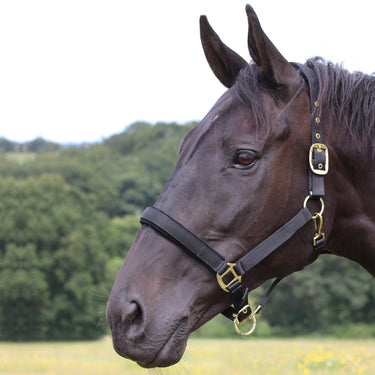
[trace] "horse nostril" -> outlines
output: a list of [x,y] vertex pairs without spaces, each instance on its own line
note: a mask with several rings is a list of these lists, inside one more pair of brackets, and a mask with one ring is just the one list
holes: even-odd
[[143,312],[141,306],[140,308],[140,304],[135,301],[131,301],[127,306],[126,308],[122,310],[121,315],[123,330],[128,332],[129,334],[131,333],[135,333],[140,330],[142,329],[143,317]]
[[130,321],[130,324],[134,325],[138,325],[142,323],[142,310],[138,303],[134,301],[131,304],[134,311]]

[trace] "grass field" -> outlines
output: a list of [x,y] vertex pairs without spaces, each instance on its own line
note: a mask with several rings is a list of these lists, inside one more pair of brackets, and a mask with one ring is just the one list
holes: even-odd
[[115,354],[112,348],[110,337],[98,341],[90,342],[55,343],[0,343],[0,374],[15,374],[82,375],[86,374],[167,375],[175,374],[188,375],[198,375],[221,374],[242,375],[246,374],[259,375],[292,375],[296,374],[307,375],[317,375],[334,374],[347,375],[354,374],[371,375],[375,374],[375,340],[289,339],[271,339],[225,340],[191,339],[186,352],[182,360],[178,365],[165,369],[145,370]]

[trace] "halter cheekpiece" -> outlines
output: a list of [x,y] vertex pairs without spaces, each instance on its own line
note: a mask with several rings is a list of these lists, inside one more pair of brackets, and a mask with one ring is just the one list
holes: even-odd
[[[322,122],[320,117],[319,90],[319,80],[317,74],[310,68],[302,64],[292,63],[296,70],[300,72],[309,89],[311,113],[311,146],[309,152],[309,194],[304,201],[302,209],[286,223],[245,255],[234,263],[228,263],[225,258],[183,226],[165,213],[154,207],[147,207],[140,220],[141,224],[148,225],[161,235],[180,247],[190,255],[204,264],[216,274],[218,284],[223,290],[231,295],[232,305],[222,313],[234,322],[236,332],[243,335],[249,335],[255,330],[256,324],[255,316],[262,308],[267,301],[272,291],[282,278],[276,278],[258,306],[252,311],[248,301],[248,289],[243,287],[241,283],[243,275],[276,250],[310,221],[314,221],[315,233],[312,243],[312,252],[308,264],[314,261],[320,254],[325,244],[325,237],[322,231],[324,205],[323,201],[324,191],[324,177],[327,173],[329,168],[328,149],[323,142]],[[321,208],[319,212],[312,214],[306,204],[310,199],[320,201]],[[245,332],[240,331],[240,325],[248,321],[252,322],[251,328]]]

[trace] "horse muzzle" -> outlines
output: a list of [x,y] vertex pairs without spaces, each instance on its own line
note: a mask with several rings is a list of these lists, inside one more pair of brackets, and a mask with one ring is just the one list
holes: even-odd
[[118,300],[110,299],[107,306],[107,320],[111,329],[114,349],[121,356],[135,361],[139,365],[146,368],[171,366],[180,360],[185,350],[188,337],[190,332],[188,328],[188,317],[168,314],[170,317],[163,317],[158,320],[154,319],[147,320],[148,315],[151,315],[140,302],[133,299],[119,303]]

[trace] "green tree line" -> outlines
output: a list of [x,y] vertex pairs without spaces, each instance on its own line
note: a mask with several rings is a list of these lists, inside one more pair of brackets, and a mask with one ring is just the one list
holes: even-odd
[[[38,139],[24,147],[0,138],[0,229],[0,340],[85,339],[99,337],[108,331],[105,321],[105,306],[114,279],[139,228],[139,217],[144,208],[156,200],[175,165],[180,141],[195,124],[158,123],[154,125],[138,121],[123,132],[97,143],[66,147]],[[274,293],[270,301],[262,312],[260,333],[278,335],[323,332],[341,334],[345,331],[375,337],[375,284],[373,278],[353,262],[323,255],[315,264],[284,280]],[[225,321],[218,319],[214,323],[201,330],[199,334],[233,334]],[[252,293],[251,299],[259,302],[265,286]],[[22,151],[29,156],[24,158]]]

